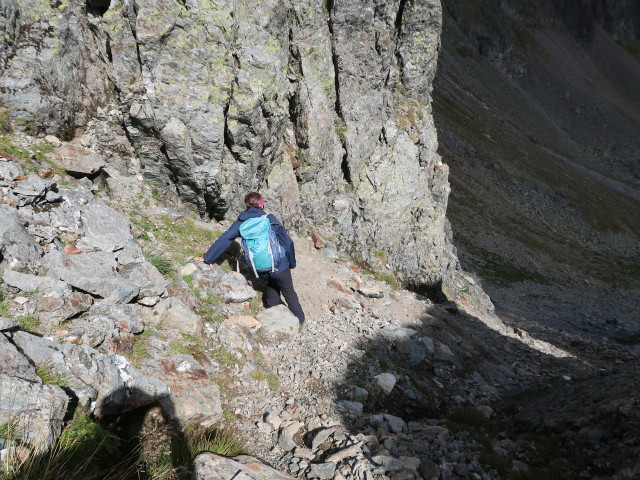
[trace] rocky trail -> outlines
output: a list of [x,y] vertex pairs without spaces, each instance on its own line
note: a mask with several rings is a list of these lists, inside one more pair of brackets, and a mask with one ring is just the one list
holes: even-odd
[[[25,170],[18,155],[0,161],[2,196],[0,231],[3,275],[0,381],[0,425],[14,424],[19,437],[2,439],[3,462],[9,462],[32,444],[54,445],[75,406],[119,430],[128,423],[140,425],[134,436],[142,438],[140,461],[148,461],[150,452],[171,449],[169,430],[197,424],[233,433],[249,455],[232,459],[203,453],[195,460],[192,479],[234,478],[241,473],[251,478],[391,479],[518,478],[635,478],[640,468],[636,458],[640,428],[637,404],[638,350],[558,335],[556,345],[539,340],[471,304],[436,303],[418,294],[399,288],[379,271],[368,271],[340,253],[318,232],[295,234],[298,262],[293,278],[308,319],[302,328],[284,305],[264,311],[259,301],[261,285],[233,270],[233,254],[216,266],[193,262],[226,226],[194,220],[179,206],[163,206],[140,178],[120,176],[114,171],[90,180],[86,172],[71,178],[65,171],[49,171],[42,159],[36,172]],[[150,478],[179,478],[187,474],[184,466]],[[25,149],[34,149],[35,139],[19,137]]]

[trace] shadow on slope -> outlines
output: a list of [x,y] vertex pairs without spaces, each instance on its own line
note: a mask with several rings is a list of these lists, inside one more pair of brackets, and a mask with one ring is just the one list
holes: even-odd
[[[502,478],[536,479],[555,478],[576,478],[580,475],[601,475],[597,478],[614,478],[620,472],[633,471],[640,473],[634,454],[640,434],[640,416],[634,407],[640,369],[632,356],[627,356],[616,368],[601,370],[584,362],[579,356],[559,357],[525,345],[523,341],[500,334],[476,318],[459,311],[451,313],[438,306],[433,306],[420,318],[401,325],[387,324],[373,340],[362,339],[355,347],[344,380],[337,390],[337,397],[343,410],[343,425],[349,425],[352,435],[377,435],[379,442],[369,443],[370,456],[383,455],[418,457],[428,464],[452,467],[460,461],[473,473],[473,461],[480,461],[486,470],[496,469]],[[406,423],[402,431],[396,431],[384,413],[402,418]],[[396,380],[390,393],[385,393],[378,382]],[[358,412],[358,403],[364,404],[364,416]],[[459,460],[459,456],[468,454],[470,458]]]
[[[550,340],[557,332],[568,331],[596,340],[605,337],[620,342],[638,335],[640,326],[636,312],[640,299],[640,220],[640,62],[625,46],[586,12],[572,18],[546,1],[537,9],[527,9],[517,1],[496,4],[481,0],[465,3],[445,1],[441,52],[434,87],[434,116],[443,160],[450,165],[451,193],[448,212],[463,268],[478,273],[500,314],[508,321]],[[586,37],[576,37],[576,30],[590,32]],[[565,26],[565,19],[581,25]]]

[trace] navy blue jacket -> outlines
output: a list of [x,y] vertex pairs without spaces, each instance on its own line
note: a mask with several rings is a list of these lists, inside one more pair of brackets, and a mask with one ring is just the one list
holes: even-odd
[[[221,235],[207,251],[203,257],[205,263],[210,264],[219,258],[232,244],[234,240],[241,236],[239,231],[241,223],[249,218],[260,217],[266,214],[262,209],[254,207],[250,207],[239,215],[237,220],[233,223],[229,229]],[[271,226],[275,233],[286,254],[280,261],[274,273],[269,272],[260,276],[276,275],[286,270],[295,268],[296,264],[294,243],[282,225],[274,215],[270,214],[266,217],[271,221]]]

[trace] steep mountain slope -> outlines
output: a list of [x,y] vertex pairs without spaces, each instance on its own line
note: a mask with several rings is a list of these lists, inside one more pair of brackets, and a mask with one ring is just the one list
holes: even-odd
[[452,194],[449,213],[463,266],[479,273],[500,314],[522,325],[539,324],[588,336],[612,338],[622,342],[637,343],[640,326],[637,311],[640,294],[640,66],[638,51],[640,9],[632,2],[543,2],[533,8],[517,1],[499,2],[484,1],[464,2],[445,1],[441,56],[434,86],[434,113],[439,133],[440,152],[451,169]]

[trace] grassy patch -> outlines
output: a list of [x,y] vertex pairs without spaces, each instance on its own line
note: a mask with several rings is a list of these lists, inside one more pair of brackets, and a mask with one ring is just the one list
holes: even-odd
[[222,430],[217,430],[205,429],[200,426],[188,426],[183,433],[189,450],[193,456],[203,452],[211,452],[220,455],[230,457],[236,456],[246,452],[246,449],[239,439],[233,435]]
[[215,309],[208,305],[201,305],[196,308],[196,313],[202,317],[204,321],[211,323],[221,323],[225,320],[225,316],[221,315],[222,314],[217,313]]
[[507,463],[505,459],[492,448],[490,447],[483,450],[479,457],[479,461],[483,464],[497,471],[500,475],[504,475],[507,470]]
[[163,256],[153,256],[149,261],[163,276],[167,277],[173,272],[173,268],[171,260]]
[[253,354],[253,359],[256,365],[262,368],[266,369],[268,366],[267,361],[263,354],[259,351],[255,350]]
[[7,134],[12,132],[12,129],[10,119],[10,110],[4,109],[0,109],[0,134]]
[[24,331],[31,333],[38,333],[38,329],[40,325],[40,321],[37,318],[28,316],[21,316],[17,318],[20,328]]
[[143,332],[136,336],[135,336],[134,340],[129,357],[129,358],[133,365],[139,366],[142,360],[150,357],[148,350],[147,339],[155,335],[155,332],[149,329],[145,329]]
[[267,384],[270,390],[274,391],[277,390],[280,384],[280,381],[278,376],[274,374],[270,374],[266,376],[266,378]]
[[222,232],[211,230],[197,226],[193,219],[186,217],[180,217],[173,219],[165,215],[154,217],[145,217],[133,211],[132,222],[142,229],[148,235],[152,232],[157,241],[157,245],[170,259],[179,264],[185,264],[189,258],[200,256]]
[[245,305],[244,310],[246,311],[242,313],[247,313],[248,315],[255,316],[259,313],[264,309],[261,301],[257,298],[253,298]]
[[5,317],[11,316],[10,315],[10,311],[9,306],[5,301],[4,294],[1,290],[0,293],[0,316]]
[[225,348],[224,347],[220,347],[213,352],[213,356],[215,360],[219,362],[220,364],[230,368],[236,365],[242,365],[242,359],[237,358],[234,354]]
[[50,384],[58,386],[63,387],[67,385],[66,377],[62,374],[57,374],[53,373],[51,366],[47,364],[40,364],[36,366],[36,374],[41,380],[43,384]]

